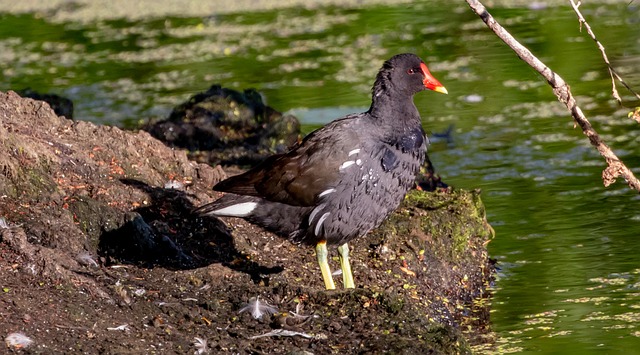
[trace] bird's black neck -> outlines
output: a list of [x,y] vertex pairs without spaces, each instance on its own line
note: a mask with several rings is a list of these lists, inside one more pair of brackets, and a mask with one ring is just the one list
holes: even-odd
[[374,116],[378,117],[382,117],[391,113],[396,114],[400,112],[407,114],[412,114],[418,116],[418,112],[413,101],[413,95],[409,96],[405,95],[385,93],[382,93],[378,96],[373,96],[371,106],[368,112]]
[[371,107],[368,112],[371,117],[375,120],[377,124],[388,127],[394,127],[402,129],[408,126],[420,125],[420,115],[413,101],[413,95],[408,95],[394,92],[393,90],[386,90],[376,91],[376,85],[374,88]]

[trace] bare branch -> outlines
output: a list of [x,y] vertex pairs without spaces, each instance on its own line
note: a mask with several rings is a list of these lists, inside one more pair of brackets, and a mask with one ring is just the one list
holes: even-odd
[[616,87],[615,80],[617,80],[630,92],[640,99],[640,95],[631,88],[614,69],[609,60],[604,47],[601,43],[596,37],[590,26],[583,16],[579,9],[581,3],[579,0],[576,4],[574,0],[570,0],[570,2],[579,19],[580,27],[586,28],[587,32],[591,38],[595,41],[597,46],[601,53],[604,61],[607,64],[610,75],[612,82],[612,95],[616,101],[620,104],[622,104],[622,100],[618,93]]
[[630,187],[640,192],[640,182],[633,173],[615,154],[600,137],[585,116],[572,95],[569,87],[566,83],[558,74],[554,72],[514,38],[510,33],[499,24],[497,22],[480,2],[476,0],[465,0],[471,8],[501,40],[505,42],[519,57],[542,75],[547,81],[552,88],[559,101],[563,103],[567,107],[575,121],[581,128],[591,143],[604,158],[608,166],[602,173],[603,183],[605,187],[610,185],[615,181],[617,177],[622,176],[627,182]]

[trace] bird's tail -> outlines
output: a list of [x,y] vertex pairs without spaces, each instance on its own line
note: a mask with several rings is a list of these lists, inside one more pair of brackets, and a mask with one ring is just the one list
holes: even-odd
[[215,201],[199,207],[192,212],[195,214],[202,215],[217,216],[240,217],[249,217],[256,208],[260,199],[252,196],[245,196],[228,193],[221,198]]

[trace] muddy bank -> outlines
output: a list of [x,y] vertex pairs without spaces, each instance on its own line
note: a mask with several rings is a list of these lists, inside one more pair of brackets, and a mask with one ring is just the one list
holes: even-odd
[[[185,151],[169,148],[145,132],[132,132],[59,117],[43,102],[24,99],[11,92],[0,94],[0,287],[1,337],[19,331],[34,340],[26,350],[12,351],[36,353],[142,354],[193,353],[205,342],[209,353],[381,353],[467,353],[488,322],[487,289],[492,270],[485,248],[491,237],[478,192],[444,190],[434,193],[412,192],[400,209],[378,230],[352,244],[352,262],[357,290],[325,292],[312,249],[297,247],[238,219],[219,220],[196,218],[190,214],[191,208],[219,197],[210,187],[226,175],[224,169],[190,161]],[[277,308],[278,312],[255,320],[249,312],[238,313],[255,296]]]

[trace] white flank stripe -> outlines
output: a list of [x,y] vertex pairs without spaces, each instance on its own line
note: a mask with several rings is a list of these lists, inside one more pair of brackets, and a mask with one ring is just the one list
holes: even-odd
[[335,192],[336,190],[335,188],[331,188],[329,189],[328,189],[322,192],[318,195],[319,198],[328,194]]
[[352,165],[355,164],[355,161],[346,161],[339,167],[339,171],[342,171]]
[[226,207],[216,210],[212,211],[212,214],[219,216],[246,217],[256,208],[257,204],[256,202],[245,202]]
[[316,215],[324,208],[326,204],[323,203],[314,208],[309,216],[309,225],[311,225]]
[[360,151],[359,147],[358,149],[354,149],[350,151],[349,150],[348,156],[353,156],[351,155],[358,154]]
[[327,212],[320,217],[316,225],[315,230],[314,232],[316,236],[319,236],[320,229],[324,221],[330,214],[331,213]]

